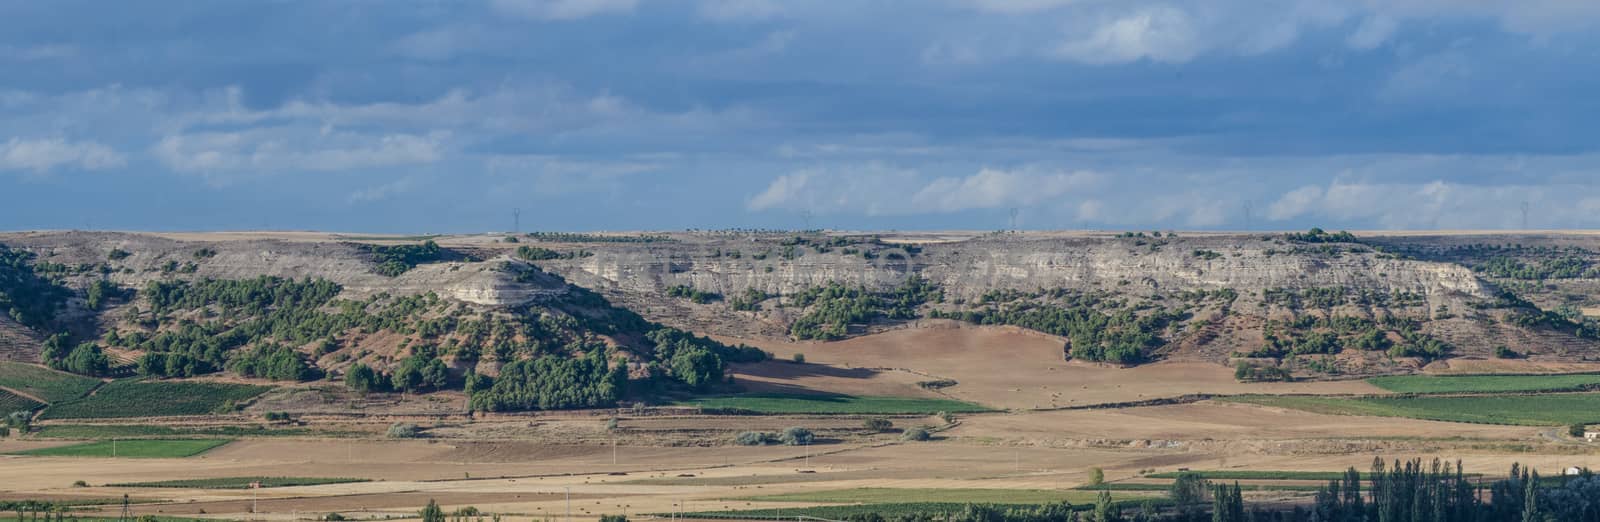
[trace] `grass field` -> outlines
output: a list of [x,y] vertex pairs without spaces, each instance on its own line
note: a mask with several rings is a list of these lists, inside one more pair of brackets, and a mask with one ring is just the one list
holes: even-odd
[[137,381],[128,380],[109,383],[90,396],[79,399],[51,405],[40,417],[46,419],[113,418],[193,415],[203,415],[215,412],[229,402],[242,403],[271,389],[264,386],[203,382]]
[[[1083,491],[1109,491],[1114,492],[1127,491],[1168,492],[1171,488],[1171,484],[1149,483],[1108,483],[1097,486],[1084,485],[1073,489]],[[1245,484],[1240,486],[1242,491],[1315,491],[1320,489],[1322,485],[1304,484]]]
[[15,394],[0,390],[0,416],[8,415],[12,412],[25,411],[32,411],[44,405],[30,399]]
[[986,408],[974,404],[948,399],[836,395],[760,394],[741,395],[699,398],[675,403],[682,406],[696,406],[711,410],[728,410],[770,414],[932,414],[940,412],[967,413],[990,411]]
[[141,424],[119,425],[71,425],[47,425],[37,427],[32,436],[40,438],[78,439],[133,438],[189,437],[195,436],[232,438],[243,437],[286,436],[303,436],[307,435],[332,436],[350,435],[354,433],[319,431],[303,428],[272,428],[264,426],[218,426],[196,427],[173,427]]
[[1475,375],[1441,376],[1408,375],[1375,377],[1366,381],[1386,390],[1402,393],[1430,394],[1435,393],[1480,393],[1583,390],[1600,386],[1600,374],[1565,374],[1561,375]]
[[37,366],[12,362],[0,362],[0,386],[33,396],[50,403],[66,401],[82,397],[99,385],[100,380],[57,371]]
[[1400,417],[1431,420],[1491,424],[1542,426],[1600,422],[1600,393],[1572,393],[1567,394],[1439,397],[1424,396],[1343,398],[1292,396],[1245,396],[1225,398],[1220,400],[1296,409],[1317,413],[1330,414]]
[[[955,503],[1008,504],[1040,504],[1064,501],[1075,503],[1093,503],[1097,497],[1096,493],[1084,491],[1041,490],[1033,489],[914,489],[892,488],[856,488],[847,489],[737,498],[729,500],[836,503]],[[1114,494],[1114,499],[1126,498]]]
[[248,489],[252,483],[259,482],[263,488],[353,483],[370,481],[369,479],[349,478],[276,477],[228,477],[226,478],[193,479],[113,484],[107,484],[111,487],[210,489]]
[[172,440],[146,440],[102,441],[29,450],[13,453],[15,455],[50,457],[105,457],[128,458],[182,458],[197,455],[229,443],[231,439],[174,439]]

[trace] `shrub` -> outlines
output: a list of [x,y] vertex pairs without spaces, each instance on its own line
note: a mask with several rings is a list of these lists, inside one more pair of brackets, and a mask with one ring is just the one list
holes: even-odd
[[1568,426],[1568,432],[1570,436],[1581,438],[1584,437],[1586,430],[1586,425],[1581,423],[1576,423]]
[[952,424],[956,422],[956,417],[952,414],[948,412],[942,411],[935,415],[947,424]]
[[627,516],[623,515],[602,515],[599,520],[599,522],[628,522]]
[[893,426],[890,420],[883,418],[871,418],[864,421],[864,428],[872,431],[881,432],[890,430]]
[[781,442],[786,445],[808,445],[814,440],[814,436],[813,432],[805,428],[799,427],[790,427],[785,430],[780,437]]
[[1520,354],[1504,345],[1495,347],[1494,355],[1496,358],[1505,359],[1512,359],[1520,357]]
[[906,430],[902,435],[902,440],[909,441],[927,441],[931,439],[931,434],[929,430],[923,427],[914,427]]
[[88,487],[88,485],[86,481],[82,480],[78,480],[73,483],[73,487]]
[[6,438],[10,436],[10,428],[6,426],[0,426],[0,438]]
[[388,428],[386,432],[386,438],[404,439],[419,438],[421,435],[421,430],[417,425],[408,423],[395,423]]
[[798,364],[802,364],[806,362],[804,354],[800,353],[795,353],[792,357],[792,362]]
[[1088,472],[1088,484],[1091,486],[1098,486],[1104,484],[1105,480],[1104,473],[1102,469],[1098,467],[1091,467]]
[[608,419],[606,426],[606,431],[616,431],[619,427],[619,419],[615,417]]
[[738,434],[734,439],[737,444],[748,446],[757,446],[774,444],[778,441],[778,437],[774,434],[766,432],[750,431],[746,431]]

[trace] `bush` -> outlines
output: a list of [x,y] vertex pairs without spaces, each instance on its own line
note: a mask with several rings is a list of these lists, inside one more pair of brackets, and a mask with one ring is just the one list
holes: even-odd
[[623,515],[602,515],[599,520],[599,522],[628,522],[627,516]]
[[738,434],[735,438],[735,442],[740,445],[751,446],[758,446],[778,443],[778,436],[774,434],[766,432],[746,431]]
[[1512,359],[1520,357],[1520,354],[1504,345],[1495,347],[1494,355],[1496,358],[1505,359]]
[[882,418],[872,418],[864,421],[864,428],[871,431],[882,432],[892,429],[893,425],[890,420]]
[[86,481],[82,480],[78,480],[73,483],[73,487],[88,487],[88,485]]
[[792,362],[798,364],[802,364],[806,362],[804,354],[800,353],[795,353],[792,357]]
[[1093,486],[1098,486],[1105,483],[1104,471],[1098,467],[1091,467],[1088,471],[1088,485]]
[[790,427],[783,432],[780,438],[781,442],[786,445],[808,445],[814,440],[814,436],[813,432],[805,428],[799,427]]
[[1581,423],[1576,423],[1568,426],[1568,432],[1570,436],[1580,438],[1584,437],[1586,430],[1586,425]]
[[909,441],[927,441],[932,439],[931,434],[929,430],[923,427],[914,427],[906,430],[902,435],[902,440]]
[[408,423],[395,423],[388,428],[386,432],[386,437],[397,439],[406,439],[419,438],[421,435],[421,430],[417,425]]

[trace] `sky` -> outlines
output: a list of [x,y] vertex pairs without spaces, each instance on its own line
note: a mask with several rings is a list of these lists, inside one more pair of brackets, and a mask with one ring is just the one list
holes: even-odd
[[261,229],[412,233],[773,228],[998,230],[1021,229],[1178,229],[1183,230],[1600,228],[1600,39],[1600,2],[1581,0],[465,0],[182,1],[142,2],[0,0],[0,229],[236,230]]

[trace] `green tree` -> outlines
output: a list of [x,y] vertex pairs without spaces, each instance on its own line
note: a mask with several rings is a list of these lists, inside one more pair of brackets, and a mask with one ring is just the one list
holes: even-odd
[[1104,484],[1105,480],[1104,473],[1102,469],[1098,467],[1091,467],[1088,471],[1088,475],[1087,479],[1090,486],[1098,486]]
[[421,522],[446,522],[445,514],[434,499],[430,499],[427,504],[420,512]]
[[63,363],[64,368],[69,372],[93,376],[101,376],[106,374],[109,367],[109,359],[98,345],[92,342],[78,344],[67,357]]
[[362,363],[355,363],[345,373],[345,383],[347,387],[364,394],[380,390],[381,383],[381,378],[375,370],[368,366]]

